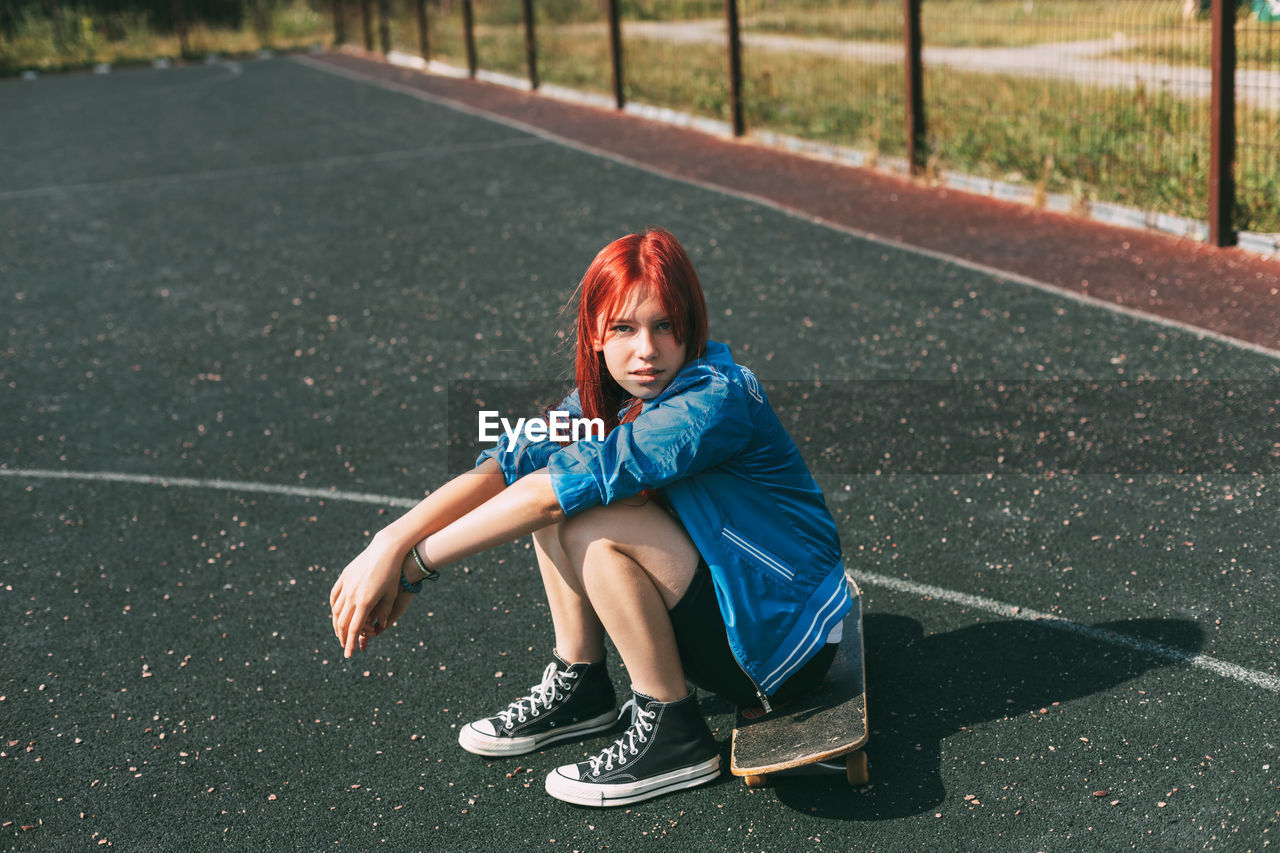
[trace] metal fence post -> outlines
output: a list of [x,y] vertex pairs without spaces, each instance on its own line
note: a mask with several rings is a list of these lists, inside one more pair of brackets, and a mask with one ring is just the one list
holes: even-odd
[[1236,141],[1235,104],[1235,77],[1236,57],[1235,36],[1236,0],[1212,0],[1212,62],[1211,129],[1209,175],[1209,239],[1211,244],[1222,247],[1236,245],[1237,237],[1234,228],[1235,191],[1233,175]]
[[392,46],[390,22],[390,0],[378,0],[379,24],[379,32],[381,51],[384,55],[388,55],[392,51]]
[[535,25],[532,0],[522,0],[522,14],[524,19],[525,35],[525,45],[529,80],[532,89],[536,90],[539,86],[539,82],[537,70],[537,59]]
[[374,48],[374,40],[371,7],[371,0],[360,0],[364,41],[364,46],[366,51],[372,52]]
[[428,20],[427,13],[426,0],[416,0],[416,7],[419,35],[420,53],[422,58],[427,61],[430,62]]
[[180,58],[185,59],[190,55],[190,48],[188,36],[188,25],[186,13],[182,0],[173,0],[172,9],[175,27],[178,31],[179,39]]
[[335,46],[342,46],[346,41],[345,14],[345,0],[333,0],[332,4],[332,8],[334,23],[334,40]]
[[619,5],[618,0],[609,0],[608,5],[610,44],[612,63],[615,100],[618,110],[623,109],[625,105],[622,50]]
[[47,0],[48,12],[49,16],[52,20],[54,30],[55,46],[58,50],[62,50],[66,45],[67,41],[60,0]]
[[732,127],[735,136],[743,136],[745,132],[742,98],[742,77],[740,29],[737,0],[725,0],[728,46],[729,80],[729,91]]
[[478,63],[474,35],[474,20],[472,0],[463,0],[463,13],[464,35],[468,66],[469,76],[474,79],[477,73]]
[[907,104],[906,127],[907,158],[912,175],[923,172],[927,155],[926,128],[923,89],[922,36],[921,17],[921,0],[904,0],[905,79]]

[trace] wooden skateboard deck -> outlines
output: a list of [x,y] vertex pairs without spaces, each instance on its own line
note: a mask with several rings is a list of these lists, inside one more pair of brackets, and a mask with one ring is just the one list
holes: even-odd
[[803,771],[844,771],[850,784],[866,784],[868,779],[865,753],[861,751],[868,738],[865,690],[861,598],[856,584],[849,579],[854,606],[844,620],[842,641],[824,683],[813,691],[765,715],[761,708],[740,708],[732,738],[730,769],[734,775],[745,777],[748,787],[767,785],[769,774]]

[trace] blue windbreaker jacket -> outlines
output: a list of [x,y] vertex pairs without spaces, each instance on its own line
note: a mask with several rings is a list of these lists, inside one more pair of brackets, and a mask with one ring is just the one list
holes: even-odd
[[[705,355],[685,365],[658,397],[646,402],[635,421],[616,427],[608,436],[567,445],[519,437],[508,453],[508,438],[481,454],[476,464],[490,457],[499,463],[508,484],[533,471],[548,467],[556,497],[567,517],[651,489],[660,489],[710,568],[731,647],[739,663],[763,695],[771,694],[817,652],[851,606],[836,527],[820,490],[752,372],[734,362],[726,345],[709,341]],[[576,391],[557,407],[575,418],[582,415]]]

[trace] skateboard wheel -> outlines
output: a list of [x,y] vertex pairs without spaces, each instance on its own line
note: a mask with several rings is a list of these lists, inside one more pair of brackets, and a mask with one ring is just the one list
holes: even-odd
[[766,786],[768,782],[768,776],[764,774],[758,774],[754,775],[746,775],[744,778],[745,783],[748,788],[762,788]]
[[869,775],[867,757],[864,751],[859,750],[846,756],[846,776],[850,785],[859,786],[869,784]]

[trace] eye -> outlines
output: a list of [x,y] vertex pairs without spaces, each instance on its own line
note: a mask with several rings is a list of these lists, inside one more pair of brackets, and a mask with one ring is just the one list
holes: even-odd
[[662,321],[657,324],[657,330],[663,332],[668,332],[672,331],[673,327],[671,321]]
[[617,333],[626,333],[631,331],[632,327],[627,324],[620,323],[610,326],[610,332]]

